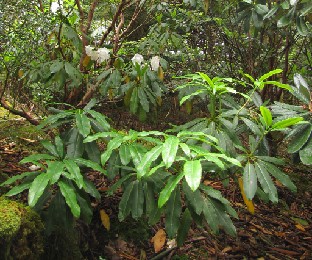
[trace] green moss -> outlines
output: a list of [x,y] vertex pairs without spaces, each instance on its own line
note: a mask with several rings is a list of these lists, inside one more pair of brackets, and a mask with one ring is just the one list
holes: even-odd
[[20,203],[6,199],[6,198],[0,196],[0,259],[39,259],[41,254],[43,253],[43,232],[44,226],[38,214],[28,207]]

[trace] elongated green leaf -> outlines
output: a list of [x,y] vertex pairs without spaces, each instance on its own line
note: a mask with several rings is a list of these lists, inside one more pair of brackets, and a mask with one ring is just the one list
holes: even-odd
[[218,223],[219,221],[218,225],[222,227],[225,231],[225,232],[234,237],[235,235],[236,237],[236,231],[235,227],[232,222],[232,221],[226,212],[224,208],[223,204],[216,200],[210,199],[211,204],[214,209],[215,214],[217,215]]
[[105,138],[109,137],[113,138],[122,136],[118,133],[114,132],[99,132],[101,133],[97,133],[93,135],[87,137],[84,141],[84,143],[91,142],[92,142],[100,138]]
[[85,143],[85,150],[87,154],[88,158],[89,159],[94,162],[100,164],[100,156],[101,154],[98,146],[96,142],[95,141],[93,142]]
[[273,202],[277,202],[278,200],[277,195],[277,191],[275,186],[265,167],[262,166],[257,163],[255,163],[255,170],[259,181],[263,189],[263,191],[269,195],[269,199]]
[[261,114],[265,122],[267,127],[270,127],[272,124],[272,115],[269,109],[263,106],[260,106],[260,108]]
[[62,139],[58,136],[56,136],[55,139],[55,144],[56,148],[59,158],[63,158],[64,156],[64,145]]
[[77,158],[82,157],[84,151],[83,138],[83,137],[79,132],[77,128],[73,128],[70,132],[69,143],[67,147],[67,157],[70,158]]
[[141,87],[139,88],[138,89],[138,93],[139,101],[143,109],[147,112],[149,112],[149,102],[147,98],[146,94],[142,87]]
[[59,155],[57,150],[55,146],[56,145],[53,145],[50,141],[46,140],[42,140],[44,141],[41,141],[42,146],[52,155],[56,157],[59,157]]
[[177,186],[171,194],[166,207],[166,211],[165,228],[169,238],[173,238],[176,234],[178,230],[180,223],[180,217],[182,209],[181,199],[180,190]]
[[309,139],[311,135],[312,131],[312,124],[306,124],[302,129],[300,132],[298,132],[290,142],[288,146],[288,152],[290,153],[294,153],[300,150],[306,143]]
[[291,92],[293,91],[293,90],[290,85],[281,83],[277,81],[265,81],[264,84],[267,85],[273,85],[283,89],[285,89]]
[[144,185],[145,204],[146,208],[146,212],[147,216],[151,216],[152,212],[156,210],[157,206],[155,199],[155,188],[154,183],[150,182],[145,182]]
[[252,200],[257,190],[257,175],[254,166],[249,162],[248,161],[244,168],[243,183],[244,190],[246,197],[250,200]]
[[189,186],[186,181],[183,181],[182,188],[183,186],[183,191],[189,204],[189,206],[193,208],[197,215],[200,215],[203,209],[203,199],[201,195],[201,193],[198,189],[193,192]]
[[0,184],[0,188],[2,186],[9,185],[13,183],[18,180],[22,179],[26,177],[34,175],[33,176],[40,174],[37,172],[24,172],[24,173],[17,175],[14,176],[10,178],[4,182]]
[[133,218],[137,220],[137,219],[141,217],[143,213],[144,198],[144,194],[142,184],[143,183],[138,180],[135,180],[134,182],[132,191],[130,195],[131,207],[131,214]]
[[185,177],[185,178],[190,188],[194,191],[199,187],[201,181],[202,173],[202,168],[200,160],[196,160],[194,161],[189,161],[185,162],[183,169]]
[[288,118],[284,120],[279,121],[273,124],[272,126],[272,130],[281,130],[293,125],[297,124],[298,122],[303,121],[303,118],[301,117],[295,117],[291,118]]
[[214,207],[213,206],[210,199],[206,198],[204,198],[203,209],[203,213],[206,221],[214,233],[218,233],[219,229],[218,224],[219,226],[219,222],[217,214]]
[[108,131],[110,129],[110,125],[107,121],[105,116],[102,114],[98,112],[93,110],[89,110],[88,112],[97,122],[101,127],[102,128],[101,131]]
[[130,102],[130,111],[134,114],[138,111],[139,103],[138,91],[138,87],[134,87],[131,95]]
[[143,157],[146,152],[146,148],[140,144],[134,144],[130,146],[130,154],[132,158],[133,162],[136,167],[138,167],[139,163],[142,161]]
[[187,237],[187,235],[192,223],[192,217],[190,212],[189,209],[186,208],[182,216],[182,219],[178,230],[177,237],[177,246],[182,246]]
[[84,114],[77,113],[75,119],[76,117],[76,123],[79,133],[84,137],[88,136],[89,135],[91,130],[91,126],[90,121],[86,115]]
[[160,208],[167,202],[170,197],[172,192],[180,181],[184,176],[184,174],[183,172],[176,176],[171,176],[168,180],[166,185],[162,191],[161,190],[160,195],[158,201],[158,207]]
[[91,168],[96,171],[98,171],[104,174],[107,174],[105,170],[97,163],[92,161],[80,158],[75,158],[74,161],[79,164],[85,165],[87,167]]
[[144,176],[149,170],[150,165],[157,159],[162,151],[163,147],[164,146],[160,145],[153,148],[148,152],[144,155],[141,161],[138,165],[137,168],[137,172],[138,178],[140,178]]
[[79,205],[77,201],[77,198],[76,193],[72,185],[69,181],[65,180],[60,180],[58,183],[60,190],[62,194],[65,199],[66,203],[69,207],[72,213],[75,218],[79,218],[81,210]]
[[311,165],[312,163],[312,136],[310,136],[310,139],[303,149],[299,151],[300,158],[303,164],[307,165]]
[[44,160],[55,160],[56,158],[56,157],[51,155],[45,154],[34,154],[26,157],[22,160],[19,162],[23,164],[27,163],[31,162],[30,163],[36,164],[39,162],[37,161]]
[[134,187],[135,181],[132,181],[127,185],[125,190],[122,196],[121,200],[119,204],[119,210],[118,217],[119,221],[123,221],[130,213],[131,209],[131,204],[132,202],[130,196]]
[[262,161],[258,162],[261,166],[266,168],[268,172],[278,180],[285,186],[291,190],[291,191],[296,192],[297,190],[297,188],[291,180],[288,175],[287,175],[274,165],[268,162],[265,162]]
[[71,160],[63,160],[64,163],[68,171],[73,177],[78,187],[79,188],[81,189],[82,188],[84,184],[83,177],[78,166],[75,161]]
[[117,148],[122,144],[123,140],[123,136],[119,136],[115,138],[114,138],[108,143],[106,151],[101,155],[101,164],[104,166],[107,161],[111,155],[113,150]]
[[132,174],[128,174],[124,176],[121,178],[109,188],[107,192],[109,194],[107,195],[112,195],[122,184],[124,182],[135,175],[135,173],[130,173]]
[[57,161],[48,161],[47,164],[47,173],[50,177],[50,185],[52,185],[58,181],[60,177],[63,172],[64,166],[63,162]]
[[46,173],[42,173],[36,177],[32,183],[29,189],[28,199],[28,203],[30,207],[34,207],[39,199],[43,193],[49,182],[51,177],[51,175]]
[[30,188],[32,184],[31,182],[26,182],[24,183],[23,183],[17,186],[13,187],[10,191],[5,194],[5,196],[13,196],[19,194],[25,190]]
[[65,111],[63,112],[55,115],[51,115],[44,120],[38,127],[40,129],[44,128],[45,126],[53,124],[58,121],[58,120],[63,119],[67,117],[71,117],[74,113],[71,111]]
[[263,80],[267,79],[272,76],[276,74],[282,73],[283,70],[281,69],[276,69],[274,70],[273,70],[261,76],[259,79],[260,82],[265,81]]
[[96,199],[99,200],[101,199],[101,195],[100,194],[93,183],[89,180],[86,178],[84,178],[84,187],[83,187],[85,191]]
[[119,154],[121,162],[124,165],[128,165],[130,162],[131,158],[130,149],[128,144],[122,144],[119,148]]
[[250,120],[246,118],[242,118],[242,119],[244,122],[254,134],[259,135],[263,134],[262,133],[260,129],[257,124],[256,124]]
[[175,136],[169,136],[165,141],[163,145],[162,154],[162,159],[168,169],[173,163],[175,159],[177,152],[179,143],[179,139]]
[[80,194],[78,193],[76,194],[78,203],[81,210],[80,219],[84,221],[88,224],[90,224],[92,219],[93,214],[93,210],[92,209],[90,200],[88,198],[80,196]]

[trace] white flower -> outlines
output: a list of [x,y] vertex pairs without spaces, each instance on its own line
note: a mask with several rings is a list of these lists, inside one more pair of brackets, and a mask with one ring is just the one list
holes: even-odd
[[99,63],[103,63],[101,62],[108,60],[110,57],[109,50],[106,48],[99,48],[97,52],[98,52],[98,57]]
[[93,47],[89,45],[87,46],[85,46],[86,54],[92,59],[90,60],[95,60],[95,62],[98,58],[98,52],[94,50],[93,51]]
[[133,64],[135,65],[137,62],[140,66],[141,64],[144,60],[143,56],[140,54],[135,54],[133,58],[132,59]]
[[151,68],[153,71],[157,71],[160,65],[160,60],[159,56],[154,56],[153,58],[152,56],[151,63]]

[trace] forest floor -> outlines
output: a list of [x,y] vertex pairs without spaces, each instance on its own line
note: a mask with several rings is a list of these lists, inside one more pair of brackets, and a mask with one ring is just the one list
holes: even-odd
[[[305,259],[312,259],[312,192],[311,188],[312,180],[312,167],[291,164],[289,159],[289,164],[282,169],[287,172],[298,188],[298,193],[292,193],[277,182],[279,202],[275,204],[255,200],[255,214],[253,215],[248,212],[244,204],[239,190],[235,184],[225,188],[217,181],[209,183],[215,188],[219,189],[222,193],[232,204],[238,214],[239,218],[233,221],[237,229],[237,237],[231,237],[222,232],[215,236],[207,230],[193,226],[189,232],[187,240],[182,247],[175,247],[174,242],[169,240],[162,251],[155,253],[151,239],[159,229],[165,228],[163,222],[152,227],[148,227],[145,220],[136,221],[129,219],[122,223],[118,223],[118,202],[121,197],[118,193],[108,198],[104,192],[108,187],[107,181],[104,176],[96,172],[91,172],[87,174],[94,182],[103,195],[100,203],[94,205],[94,215],[91,225],[87,226],[77,221],[77,229],[79,233],[78,248],[84,248],[83,259],[127,259],[131,260],[158,259]],[[19,118],[4,119],[0,119],[0,182],[9,177],[29,170],[27,166],[18,163],[22,158],[39,149],[40,140],[46,136],[42,133],[38,132],[35,128]],[[146,130],[155,129],[162,130],[167,128],[169,122],[182,123],[185,119],[185,111],[171,112],[170,108],[167,114],[161,117],[161,123],[143,124],[136,120],[121,109],[116,108],[113,113],[108,109],[105,114],[115,119],[115,126]],[[110,218],[111,230],[107,231],[102,225],[99,211],[104,208]],[[26,202],[27,195],[23,195],[17,198]]]

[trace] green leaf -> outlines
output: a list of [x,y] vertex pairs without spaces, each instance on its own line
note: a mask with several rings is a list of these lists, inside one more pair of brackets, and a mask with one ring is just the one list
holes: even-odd
[[166,234],[167,232],[169,238],[173,238],[176,234],[178,230],[180,223],[180,217],[182,209],[181,198],[180,191],[178,187],[177,186],[171,194],[166,207],[166,213],[165,224]]
[[134,115],[138,110],[139,102],[138,91],[138,87],[134,87],[132,93],[130,100],[130,110]]
[[122,184],[124,182],[135,175],[135,173],[130,173],[132,174],[128,174],[119,179],[118,181],[111,186],[109,187],[108,192],[107,190],[108,195],[112,195]]
[[282,73],[284,71],[281,69],[277,69],[273,70],[263,75],[259,78],[260,83],[261,82],[276,74]]
[[143,189],[142,184],[143,183],[138,180],[135,180],[133,183],[133,188],[132,190],[129,198],[131,202],[131,214],[133,218],[137,220],[137,219],[141,217],[143,213],[144,197]]
[[255,163],[255,170],[259,181],[263,189],[263,191],[269,195],[269,199],[273,202],[277,202],[278,200],[277,196],[277,192],[276,188],[265,167],[262,166],[264,165],[260,165],[257,163]]
[[144,176],[149,170],[149,168],[153,162],[157,159],[162,151],[163,146],[161,145],[160,145],[151,149],[149,152],[145,153],[140,163],[138,164],[137,169],[137,174],[138,178],[140,178]]
[[298,16],[296,17],[296,21],[297,29],[298,31],[301,36],[307,36],[309,33],[309,29],[305,21],[304,17],[300,16]]
[[145,202],[146,210],[146,214],[147,216],[151,216],[153,211],[154,211],[158,208],[156,204],[155,197],[155,188],[154,183],[150,182],[145,182],[144,185]]
[[175,159],[177,153],[178,147],[180,141],[179,140],[176,136],[169,136],[165,141],[163,145],[162,154],[162,159],[168,169],[173,163]]
[[83,187],[85,191],[96,199],[96,200],[100,200],[101,199],[101,195],[100,194],[93,183],[89,180],[86,177],[84,180],[84,187]]
[[79,70],[72,66],[73,65],[67,62],[65,62],[65,70],[66,72],[73,81],[77,88],[82,78],[82,76]]
[[5,196],[13,196],[21,193],[25,190],[30,188],[32,184],[31,182],[26,182],[24,183],[23,183],[17,186],[13,187],[10,191],[5,194]]
[[62,139],[58,136],[56,136],[55,139],[55,144],[56,148],[59,158],[63,158],[64,156],[64,145]]
[[37,172],[24,172],[24,173],[17,175],[13,176],[4,182],[0,184],[0,188],[2,186],[9,185],[15,182],[16,181],[32,175],[36,175],[39,173]]
[[65,111],[63,112],[55,115],[51,115],[44,120],[38,127],[40,129],[44,128],[45,126],[53,124],[58,121],[58,120],[63,119],[67,117],[71,117],[74,113],[71,111]]
[[214,207],[213,206],[210,199],[206,198],[204,198],[203,209],[203,213],[206,221],[214,233],[218,233],[219,229],[218,224],[219,226],[219,222],[217,214]]
[[19,162],[23,164],[27,163],[31,163],[36,164],[39,162],[37,161],[46,160],[55,160],[56,158],[56,157],[46,154],[35,154],[28,156],[24,158],[24,159]]
[[46,140],[42,140],[44,141],[41,141],[41,145],[52,155],[56,157],[59,157],[59,155],[55,146],[56,145],[53,145],[50,141]]
[[128,165],[130,162],[131,158],[130,149],[128,144],[122,144],[119,148],[119,154],[121,162],[124,165]]
[[272,115],[269,109],[263,106],[260,106],[260,111],[263,118],[265,122],[267,127],[270,127],[272,124]]
[[95,141],[93,142],[89,142],[84,144],[86,153],[87,153],[88,159],[89,159],[94,162],[100,164],[100,156],[101,154],[98,146],[96,142]]
[[101,164],[104,166],[107,161],[111,155],[111,154],[113,150],[118,148],[123,142],[123,136],[119,136],[115,138],[114,138],[108,143],[106,151],[101,155]]
[[76,192],[73,187],[70,181],[64,180],[60,180],[58,183],[60,190],[62,194],[65,199],[66,203],[69,207],[72,213],[75,218],[79,218],[81,209],[77,201]]
[[141,105],[144,110],[144,111],[149,112],[149,104],[146,94],[141,86],[139,89],[138,87],[138,94],[139,100]]
[[172,192],[180,181],[184,176],[184,174],[183,172],[176,176],[170,176],[170,177],[167,181],[167,183],[163,190],[160,193],[160,195],[158,201],[158,206],[159,208],[163,207],[163,205],[167,202],[170,197]]
[[50,176],[50,185],[52,185],[56,183],[59,179],[64,170],[64,166],[63,162],[57,161],[48,161],[47,164],[47,169],[46,173]]
[[264,84],[267,85],[273,85],[283,89],[285,89],[291,92],[293,91],[293,90],[290,85],[281,83],[277,81],[265,81]]
[[285,186],[291,190],[292,192],[296,192],[297,190],[297,188],[291,180],[288,175],[287,175],[274,165],[270,163],[261,161],[259,162],[258,162],[261,166],[266,168],[268,172],[278,180]]
[[51,177],[51,175],[46,173],[42,173],[36,177],[33,181],[29,189],[28,199],[28,203],[30,207],[34,207],[39,199],[43,193],[49,182]]
[[119,221],[123,221],[129,214],[131,209],[131,202],[132,204],[131,198],[130,196],[134,187],[135,181],[131,181],[133,182],[128,183],[120,201],[119,206],[119,210],[118,217]]
[[254,166],[249,162],[248,161],[246,165],[244,168],[243,183],[244,191],[246,195],[246,197],[250,200],[252,200],[257,190],[257,177]]
[[110,125],[107,121],[105,116],[98,112],[93,110],[88,110],[88,112],[97,122],[102,128],[102,131],[108,131],[110,129]]
[[182,218],[177,234],[177,245],[178,247],[182,246],[187,237],[187,235],[192,223],[192,217],[190,212],[188,208],[186,208],[182,216]]
[[193,192],[189,186],[186,182],[187,181],[183,181],[182,185],[183,189],[183,191],[189,204],[195,211],[197,215],[200,215],[203,209],[203,199],[201,195],[201,193],[198,189]]
[[307,165],[311,165],[312,163],[312,136],[310,136],[310,140],[309,141],[303,149],[299,151],[300,158],[303,164]]
[[69,140],[67,148],[67,157],[70,158],[77,158],[82,157],[84,151],[83,138],[83,137],[79,132],[77,128],[73,128],[72,130],[71,128]]
[[295,117],[291,118],[288,118],[277,122],[272,125],[272,130],[280,130],[284,129],[288,127],[296,124],[303,120],[303,118],[301,117]]
[[146,152],[146,149],[140,144],[134,144],[130,146],[130,152],[133,162],[136,168],[137,166],[138,168],[139,163],[142,161],[143,157]]
[[290,153],[294,153],[300,150],[306,143],[309,139],[312,132],[312,124],[307,124],[303,126],[301,131],[297,133],[294,137],[290,142],[288,146],[288,152]]
[[257,124],[256,124],[250,120],[246,118],[242,118],[242,119],[244,122],[250,129],[254,134],[261,136],[262,134],[261,130],[260,129]]
[[89,135],[91,130],[91,126],[90,121],[86,115],[84,114],[77,113],[76,116],[76,123],[79,133],[84,137],[88,136]]
[[84,182],[83,177],[78,166],[75,161],[71,160],[63,160],[64,163],[68,171],[73,177],[79,189],[80,189],[84,186]]
[[74,161],[79,164],[85,165],[87,167],[91,168],[96,171],[100,172],[104,174],[106,174],[106,172],[98,163],[88,160],[80,158],[75,158]]
[[61,70],[64,66],[63,62],[56,60],[54,61],[53,61],[50,67],[50,71],[51,73],[55,73]]
[[202,173],[202,168],[200,160],[197,160],[193,161],[186,161],[183,168],[184,175],[187,182],[192,191],[195,191],[199,186],[201,181]]

